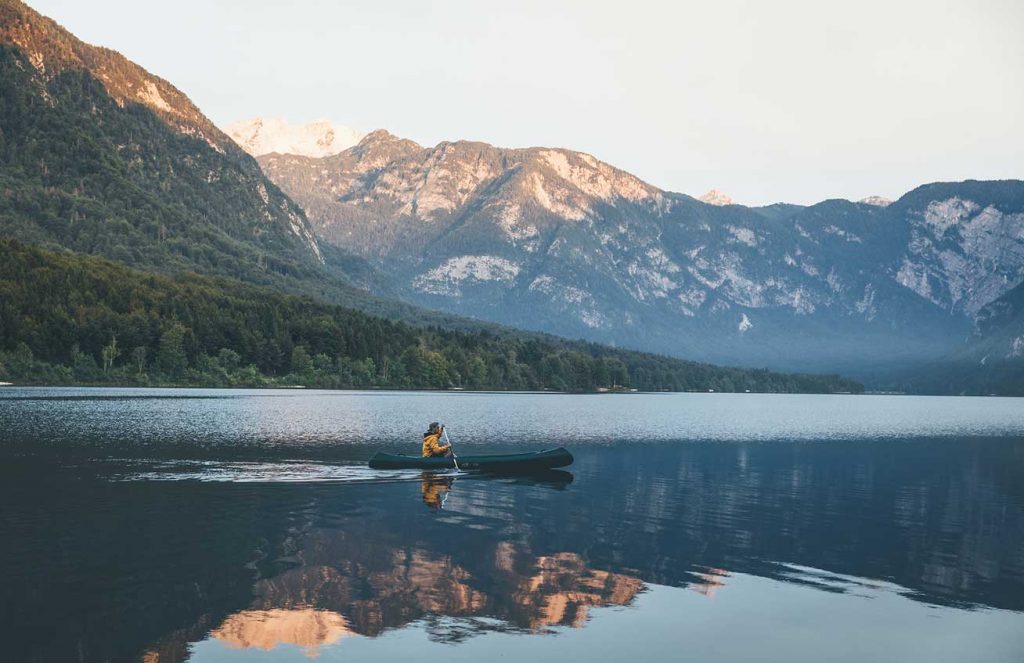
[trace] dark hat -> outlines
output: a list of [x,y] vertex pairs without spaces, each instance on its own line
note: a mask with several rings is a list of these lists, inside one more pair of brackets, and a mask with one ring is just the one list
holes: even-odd
[[432,433],[439,430],[440,428],[440,423],[438,422],[433,422],[431,423],[430,423],[428,428],[428,432]]

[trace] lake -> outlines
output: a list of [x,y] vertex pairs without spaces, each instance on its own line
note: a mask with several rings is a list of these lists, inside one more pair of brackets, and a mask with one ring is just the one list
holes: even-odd
[[[681,394],[598,395],[38,388],[0,388],[0,659],[14,661],[360,661],[429,660],[646,661],[1024,661],[1024,400],[956,397]],[[369,470],[364,462],[377,448],[417,453],[421,431],[434,419],[447,423],[456,451],[508,451],[567,446],[577,459],[566,471],[516,478]]]

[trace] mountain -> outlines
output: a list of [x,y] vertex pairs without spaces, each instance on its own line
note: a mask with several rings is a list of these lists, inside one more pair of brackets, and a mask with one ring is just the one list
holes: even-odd
[[[299,375],[301,381],[318,385],[465,386],[586,389],[605,382],[663,388],[759,389],[856,387],[856,383],[714,367],[565,341],[436,313],[372,295],[350,285],[379,275],[367,261],[317,239],[302,209],[267,178],[255,160],[215,126],[176,88],[111,50],[88,45],[17,0],[0,0],[0,246],[5,274],[0,307],[0,371],[21,381],[118,383],[143,380],[126,365],[125,350],[150,358],[155,382],[260,383]],[[367,313],[417,322],[417,330]],[[284,296],[283,292],[313,296],[317,302]],[[90,254],[118,262],[121,267],[77,254]],[[25,252],[9,238],[37,247]],[[637,379],[628,378],[632,356]]]
[[36,243],[100,255],[144,268],[171,271],[191,270],[233,276],[260,283],[315,277],[324,271],[325,257],[303,211],[264,176],[256,162],[207,119],[181,91],[115,52],[83,43],[56,23],[15,0],[0,1],[0,233]]
[[361,289],[376,277],[374,266],[317,238],[303,211],[263,174],[257,162],[203,115],[183,92],[114,51],[86,44],[57,24],[16,0],[0,0],[0,234],[40,246],[102,256],[137,268],[171,274],[191,272],[235,278],[354,307],[391,318],[463,329],[496,328],[421,309],[393,299],[373,296]]
[[[113,51],[88,45],[16,0],[0,0],[0,234],[45,247],[101,256],[144,270],[229,277],[405,320],[509,337],[514,333],[468,318],[705,361],[796,370],[886,370],[939,357],[971,334],[981,310],[1022,280],[1021,182],[938,183],[916,189],[887,207],[834,200],[807,207],[783,204],[758,207],[707,204],[683,194],[663,191],[585,153],[549,148],[508,149],[462,141],[427,148],[378,130],[337,154],[321,157],[271,153],[255,160],[209,121],[182,92]],[[352,286],[372,287],[376,297]]]
[[251,156],[259,156],[272,153],[284,153],[312,157],[321,157],[333,155],[357,144],[365,135],[351,128],[335,125],[325,119],[319,119],[305,124],[295,125],[288,123],[284,118],[255,118],[250,120],[236,122],[225,127],[226,133]]
[[782,204],[756,208],[708,204],[687,195],[660,190],[585,153],[553,148],[506,149],[462,140],[426,148],[377,130],[348,150],[322,159],[275,153],[258,158],[264,172],[305,209],[323,240],[364,257],[386,274],[392,288],[417,304],[511,325],[702,360],[800,370],[854,370],[863,375],[878,375],[943,356],[969,335],[978,311],[1024,279],[1024,181],[939,183],[917,188],[890,205],[831,199],[808,207]]

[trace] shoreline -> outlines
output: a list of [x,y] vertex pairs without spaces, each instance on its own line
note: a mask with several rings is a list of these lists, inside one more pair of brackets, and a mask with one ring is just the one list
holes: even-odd
[[101,384],[20,384],[0,382],[0,388],[9,387],[20,389],[115,389],[264,391],[325,392],[337,393],[456,394],[553,395],[598,396],[662,395],[684,394],[697,395],[802,395],[833,396],[880,396],[961,398],[1021,398],[1017,396],[996,394],[952,394],[868,391],[862,393],[846,392],[751,391],[702,391],[698,390],[620,391],[587,391],[464,389],[426,389],[393,387],[341,388],[315,387],[300,385],[276,386],[261,386],[173,385]]
[[278,390],[287,391],[305,391],[379,393],[426,393],[481,394],[582,395],[609,396],[614,395],[703,394],[737,394],[742,395],[771,394],[784,395],[788,394],[811,395],[863,395],[852,392],[769,391],[679,390],[662,390],[650,391],[638,390],[570,391],[548,390],[519,390],[444,388],[433,389],[390,387],[365,387],[337,388],[296,385],[269,385],[255,386],[233,385],[228,386],[179,384],[175,385],[101,384],[92,383],[66,384],[28,384],[0,383],[0,386],[29,389],[173,389],[239,390],[260,391]]

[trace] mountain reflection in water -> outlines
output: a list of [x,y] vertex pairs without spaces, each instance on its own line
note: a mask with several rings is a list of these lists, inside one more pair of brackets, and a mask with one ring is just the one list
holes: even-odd
[[[321,646],[335,644],[344,637],[354,635],[343,615],[334,612],[309,608],[291,608],[293,609],[245,610],[229,615],[221,625],[210,632],[210,636],[238,649],[258,648],[269,651],[282,644],[292,644],[303,648],[309,656],[314,657]],[[150,660],[160,661],[159,656]]]
[[836,596],[883,592],[959,611],[985,607],[1024,612],[1024,440],[1006,439],[817,443],[655,444],[575,449],[574,481],[414,475],[393,483],[311,484],[120,480],[116,460],[62,468],[42,459],[8,458],[1,470],[3,602],[0,624],[10,661],[105,660],[186,661],[199,643],[217,642],[230,649],[265,650],[294,646],[309,656],[416,624],[434,642],[465,643],[487,633],[519,633],[532,637],[588,625],[602,607],[637,606],[654,586],[690,588],[707,604],[728,595],[732,581],[753,576]]
[[[480,523],[472,530],[482,534],[470,546],[480,554],[462,555],[462,559],[418,545],[396,545],[379,520],[354,532],[350,521],[346,527],[323,527],[310,521],[289,527],[282,545],[288,554],[274,561],[280,567],[290,567],[252,582],[252,601],[243,609],[229,615],[207,635],[233,648],[269,649],[288,644],[299,646],[310,656],[317,655],[319,646],[334,644],[347,635],[378,636],[386,630],[427,619],[431,639],[454,643],[487,631],[537,633],[553,627],[583,627],[590,607],[628,605],[643,588],[642,580],[629,575],[590,568],[580,554],[569,552],[537,555],[522,541],[502,540]],[[573,479],[570,473],[562,472],[519,478],[437,476],[424,472],[421,488],[424,501],[441,485],[446,492],[457,485],[491,483],[482,490],[511,486],[563,488]],[[148,663],[182,660],[189,641],[204,631],[205,619],[194,628],[176,632],[150,648],[144,657]]]

